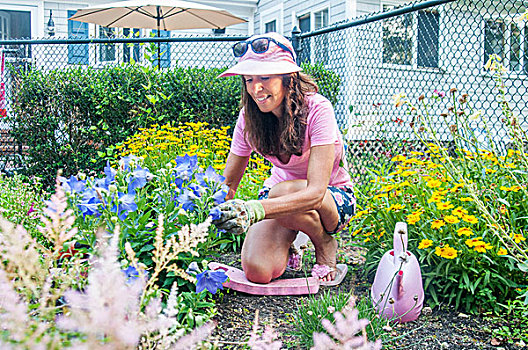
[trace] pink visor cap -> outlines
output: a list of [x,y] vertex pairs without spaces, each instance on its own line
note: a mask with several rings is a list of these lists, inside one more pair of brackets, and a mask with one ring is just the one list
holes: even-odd
[[246,40],[248,43],[259,38],[272,38],[284,46],[290,49],[291,53],[285,50],[271,40],[269,44],[268,50],[262,53],[255,53],[252,47],[248,44],[247,50],[242,57],[237,58],[238,63],[218,76],[225,77],[237,75],[264,75],[287,74],[303,70],[295,62],[296,56],[291,42],[283,36],[277,33],[272,32],[263,34],[255,35]]

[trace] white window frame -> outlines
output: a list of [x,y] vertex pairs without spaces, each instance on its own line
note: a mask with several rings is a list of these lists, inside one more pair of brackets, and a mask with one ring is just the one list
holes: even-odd
[[[485,48],[485,29],[487,21],[500,21],[504,22],[505,26],[504,40],[505,46],[503,49],[504,55],[500,63],[504,66],[510,74],[521,76],[526,76],[528,75],[524,68],[526,65],[528,68],[528,62],[525,62],[526,57],[525,53],[528,53],[528,24],[523,21],[516,23],[514,20],[515,17],[511,15],[497,15],[493,16],[486,16],[482,18],[481,33],[481,53],[479,58],[483,73],[491,73],[483,68],[487,62],[484,62]],[[512,35],[511,26],[512,24],[517,26],[520,30],[521,41],[520,54],[520,70],[511,70],[510,60],[512,41]]]
[[[436,8],[433,10],[438,11],[439,18],[438,49],[438,67],[418,66],[418,17],[416,12],[409,13],[412,17],[412,35],[411,39],[412,43],[411,51],[411,65],[386,62],[383,62],[383,27],[381,31],[381,52],[382,54],[381,59],[383,67],[392,67],[401,69],[426,70],[440,71],[442,66],[441,61],[442,55],[441,51],[442,47],[441,45],[442,41],[442,25],[443,13],[441,8]],[[383,11],[385,6],[398,7],[406,2],[400,1],[391,1],[389,0],[381,2],[380,7],[380,11]]]
[[[315,23],[315,15],[316,13],[320,13],[326,10],[328,13],[328,21],[327,25],[330,25],[331,12],[330,7],[328,4],[323,5],[325,6],[320,6],[313,9],[310,13],[310,25],[313,31],[317,30],[324,27],[316,28]],[[317,47],[316,42],[316,37],[311,37],[313,38],[310,38],[312,45],[313,48],[310,53],[311,57],[310,58],[313,63],[314,56],[315,56],[314,52],[316,47]],[[328,60],[328,52],[327,50],[324,59],[323,64],[326,65],[329,63]],[[328,38],[327,36],[323,38],[326,39],[327,43],[327,49],[328,47]]]
[[264,34],[265,30],[265,24],[270,22],[276,19],[276,29],[278,34],[283,34],[284,30],[284,17],[283,19],[284,14],[283,3],[281,3],[269,9],[265,10],[260,13],[259,20],[260,24],[259,25],[259,32]]

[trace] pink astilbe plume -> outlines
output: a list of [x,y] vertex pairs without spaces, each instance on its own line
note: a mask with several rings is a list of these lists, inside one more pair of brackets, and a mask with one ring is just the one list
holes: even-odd
[[253,326],[250,338],[248,342],[250,349],[255,350],[280,350],[282,346],[282,341],[276,340],[277,336],[270,325],[267,325],[261,337],[258,332],[259,330],[259,311],[257,308],[255,315]]
[[145,327],[138,319],[140,309],[139,300],[143,286],[143,281],[139,278],[127,284],[126,276],[121,270],[117,258],[117,246],[119,238],[118,228],[108,243],[103,241],[100,245],[100,256],[95,258],[93,268],[88,277],[88,284],[83,292],[73,291],[66,292],[65,297],[68,304],[68,313],[58,319],[57,323],[61,328],[80,332],[86,334],[86,342],[77,340],[73,346],[78,349],[134,349]]
[[2,266],[9,280],[13,280],[17,290],[24,290],[25,294],[30,298],[38,294],[38,290],[44,281],[47,271],[42,264],[37,243],[20,224],[15,229],[13,224],[6,220],[0,217],[0,257],[3,264]]
[[[368,341],[365,328],[370,322],[366,319],[358,319],[359,311],[354,307],[354,300],[351,300],[351,307],[347,308],[341,312],[334,312],[335,325],[325,318],[321,323],[326,330],[330,335],[323,333],[313,333],[314,345],[311,350],[349,350],[353,349],[362,350],[377,350],[381,349],[381,341],[371,342]],[[361,335],[356,334],[361,333]]]
[[53,252],[51,252],[54,256],[63,248],[63,244],[75,236],[78,231],[77,227],[72,227],[75,221],[75,217],[73,214],[73,210],[67,209],[68,205],[67,198],[57,177],[55,194],[53,195],[48,203],[48,207],[43,210],[44,214],[40,216],[41,220],[45,227],[38,227],[39,231],[51,242],[54,244]]
[[25,336],[25,330],[29,320],[27,313],[28,310],[27,305],[19,296],[15,291],[12,284],[8,279],[5,272],[0,269],[0,329],[8,334],[13,341],[21,341]]

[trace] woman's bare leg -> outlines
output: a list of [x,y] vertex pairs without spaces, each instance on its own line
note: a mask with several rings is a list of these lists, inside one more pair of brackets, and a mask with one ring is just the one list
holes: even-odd
[[[315,248],[316,263],[336,267],[337,241],[330,235],[326,233],[325,227],[332,231],[337,225],[338,221],[337,207],[328,189],[320,209],[290,215],[260,222],[252,226],[248,232],[242,250],[242,265],[248,279],[258,283],[267,283],[272,279],[281,276],[286,267],[288,256],[288,250],[298,231],[302,231],[309,236]],[[275,186],[270,190],[269,197],[272,198],[299,191],[305,188],[307,184],[305,180],[295,180],[281,183]],[[335,278],[335,271],[322,279],[328,281]]]
[[278,221],[274,219],[268,219],[257,223],[251,226],[246,235],[241,254],[242,262],[242,266],[247,279],[256,283],[268,283],[273,279],[282,275],[285,271],[288,259],[289,247],[294,240],[297,232],[281,226]]

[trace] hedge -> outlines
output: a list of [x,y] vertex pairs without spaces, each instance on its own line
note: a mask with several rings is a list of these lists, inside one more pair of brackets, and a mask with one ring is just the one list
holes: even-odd
[[[241,80],[237,77],[216,79],[223,69],[189,68],[177,68],[165,70],[133,64],[126,64],[99,69],[76,67],[46,71],[35,68],[16,74],[15,79],[17,86],[14,98],[12,117],[8,118],[13,138],[19,143],[28,146],[25,158],[27,162],[25,172],[29,175],[43,176],[45,185],[50,185],[55,177],[58,169],[62,169],[65,177],[88,169],[101,170],[103,165],[96,152],[105,152],[108,147],[122,142],[142,128],[157,123],[197,121],[207,122],[213,127],[233,126],[239,111],[240,88]],[[320,92],[335,104],[339,90],[340,78],[334,73],[326,70],[320,65],[303,65],[304,70],[315,78],[320,86]]]

